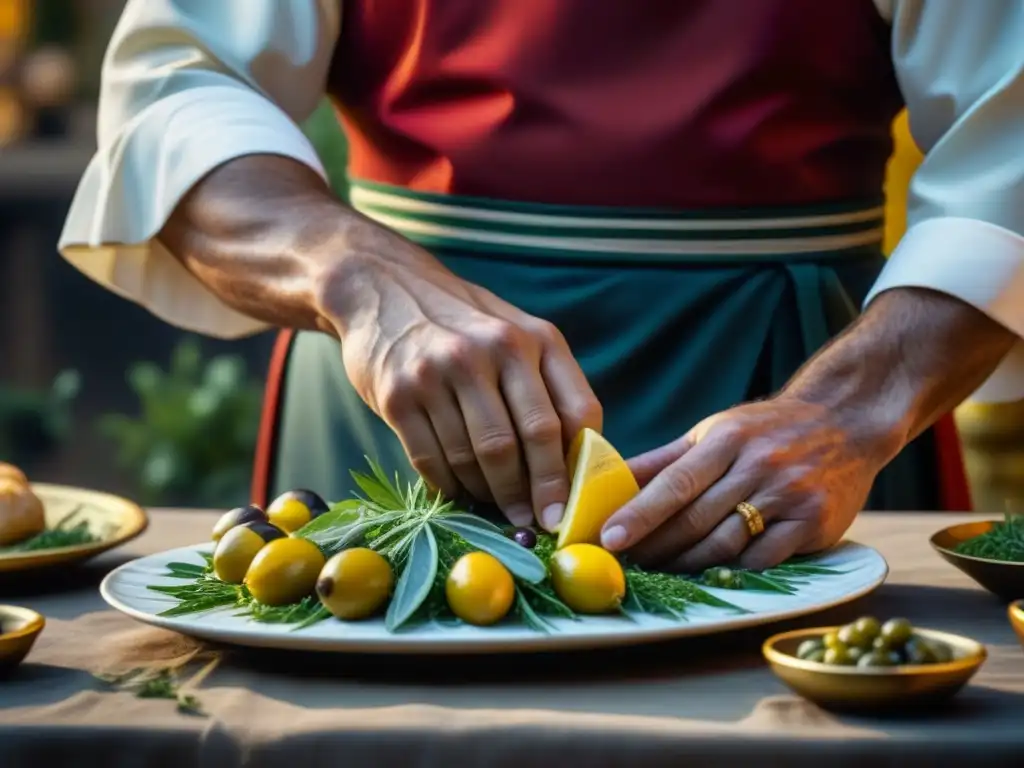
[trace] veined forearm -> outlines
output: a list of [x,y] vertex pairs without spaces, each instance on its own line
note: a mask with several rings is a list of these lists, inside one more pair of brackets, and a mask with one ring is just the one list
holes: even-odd
[[324,318],[324,285],[338,283],[332,276],[344,262],[354,228],[368,228],[368,222],[333,197],[323,180],[307,167],[288,158],[273,156],[248,156],[232,161],[212,172],[183,199],[158,237],[185,267],[225,303],[253,317],[285,327],[336,332],[335,325]]
[[907,443],[972,394],[998,366],[1018,337],[977,309],[951,296],[922,289],[895,289],[880,295],[851,327],[801,369],[784,390],[785,394],[826,405],[847,413],[869,434],[880,440],[890,459]]

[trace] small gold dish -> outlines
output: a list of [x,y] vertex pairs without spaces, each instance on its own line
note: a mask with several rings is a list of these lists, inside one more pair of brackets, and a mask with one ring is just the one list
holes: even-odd
[[930,542],[939,555],[964,573],[985,589],[1003,599],[1008,601],[1024,597],[1024,563],[1010,562],[977,557],[961,554],[955,551],[956,547],[963,542],[988,532],[998,521],[980,521],[958,524],[940,530],[931,537]]
[[26,657],[45,626],[45,620],[43,616],[29,609],[6,605],[0,605],[0,675],[11,671],[19,665]]
[[1023,647],[1024,645],[1024,600],[1017,600],[1009,605],[1008,612],[1010,622]]
[[823,627],[786,632],[771,637],[762,645],[762,652],[775,674],[793,691],[826,709],[873,711],[914,708],[922,708],[933,705],[954,695],[969,681],[987,658],[987,651],[983,645],[968,638],[938,631],[915,628],[914,634],[928,640],[945,644],[952,651],[953,659],[947,662],[918,665],[903,665],[888,667],[837,666],[798,658],[796,654],[801,642],[822,637],[831,631],[838,631],[841,627]]

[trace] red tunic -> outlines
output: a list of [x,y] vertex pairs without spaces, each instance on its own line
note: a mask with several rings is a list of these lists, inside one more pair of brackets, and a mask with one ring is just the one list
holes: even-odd
[[[890,126],[902,103],[890,57],[889,29],[870,0],[529,0],[345,0],[340,40],[328,84],[350,143],[350,172],[354,177],[424,191],[541,203],[670,208],[685,210],[819,204],[879,197],[892,144]],[[954,424],[948,416],[936,427],[944,504],[949,509],[971,508]],[[277,396],[290,337],[284,335],[273,358],[253,498],[264,503],[277,417]]]

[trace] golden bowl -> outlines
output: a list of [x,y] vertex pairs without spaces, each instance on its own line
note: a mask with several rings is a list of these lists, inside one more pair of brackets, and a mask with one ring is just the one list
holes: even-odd
[[10,672],[24,660],[45,626],[45,620],[42,615],[28,609],[14,606],[0,605],[0,674]]
[[1022,645],[1024,645],[1024,600],[1017,600],[1009,605],[1008,612],[1011,625],[1015,631]]
[[934,534],[930,540],[932,546],[942,557],[987,590],[1005,600],[1024,598],[1024,563],[1001,561],[964,555],[955,551],[956,546],[962,542],[988,532],[997,521],[980,521],[954,525],[941,530]]
[[951,697],[963,687],[987,658],[987,651],[983,645],[971,639],[938,631],[915,628],[914,633],[922,638],[943,643],[952,650],[953,660],[943,663],[864,668],[853,666],[838,666],[797,658],[797,649],[804,640],[818,638],[841,627],[822,627],[785,632],[771,637],[763,644],[762,651],[774,673],[793,691],[827,709],[871,711],[927,707]]

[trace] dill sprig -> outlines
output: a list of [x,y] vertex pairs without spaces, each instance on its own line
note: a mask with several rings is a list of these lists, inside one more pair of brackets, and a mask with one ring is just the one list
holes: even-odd
[[1003,521],[994,523],[987,532],[961,542],[954,548],[955,552],[968,556],[1006,562],[1024,563],[1024,515],[1014,514],[1007,514]]

